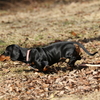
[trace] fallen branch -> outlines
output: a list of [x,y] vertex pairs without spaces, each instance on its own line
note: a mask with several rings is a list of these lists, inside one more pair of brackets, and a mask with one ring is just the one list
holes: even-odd
[[100,64],[81,64],[78,66],[82,66],[93,67],[100,67]]

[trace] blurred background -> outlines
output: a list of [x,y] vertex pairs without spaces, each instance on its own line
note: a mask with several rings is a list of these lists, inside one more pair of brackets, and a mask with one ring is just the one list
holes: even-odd
[[0,9],[6,9],[10,8],[8,9],[16,7],[21,7],[23,5],[30,5],[34,7],[38,6],[36,5],[44,7],[45,6],[49,6],[59,4],[69,4],[73,2],[83,2],[96,1],[94,0],[0,0]]

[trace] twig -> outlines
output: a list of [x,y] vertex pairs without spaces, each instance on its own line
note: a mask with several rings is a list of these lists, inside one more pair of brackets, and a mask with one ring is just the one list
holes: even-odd
[[88,66],[93,67],[100,67],[100,64],[81,64],[78,66],[87,66],[90,67]]

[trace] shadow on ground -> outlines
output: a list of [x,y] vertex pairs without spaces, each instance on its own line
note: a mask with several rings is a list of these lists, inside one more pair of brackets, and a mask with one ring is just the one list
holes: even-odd
[[[47,74],[51,74],[61,72],[59,71],[64,72],[76,70],[87,69],[89,67],[85,66],[75,66],[74,68],[62,67],[58,67],[60,66],[56,67],[52,66],[54,67],[47,69],[49,70],[41,73]],[[25,71],[27,73],[32,72],[36,72],[34,69],[26,70],[26,69],[22,71]]]

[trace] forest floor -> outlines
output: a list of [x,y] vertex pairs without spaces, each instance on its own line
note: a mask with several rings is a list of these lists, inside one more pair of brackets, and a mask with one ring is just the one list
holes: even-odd
[[47,4],[43,7],[36,5],[34,8],[32,4],[29,6],[24,6],[21,8],[19,8],[11,10],[0,10],[0,53],[2,53],[8,45],[12,44],[16,44],[20,46],[29,48],[39,46],[39,47],[47,45],[54,42],[63,41],[77,41],[81,43],[92,53],[96,51],[99,53],[94,56],[89,56],[83,51],[82,53],[83,59],[76,62],[77,68],[72,71],[66,70],[65,70],[67,66],[67,60],[64,62],[59,62],[49,67],[57,71],[55,72],[47,73],[35,72],[32,70],[25,64],[21,62],[17,62],[10,61],[0,62],[0,100],[68,100],[66,99],[73,100],[100,100],[100,67],[79,67],[78,65],[82,63],[88,63],[97,64],[100,59],[100,23],[100,0],[96,1],[77,3],[72,2],[71,4]]

